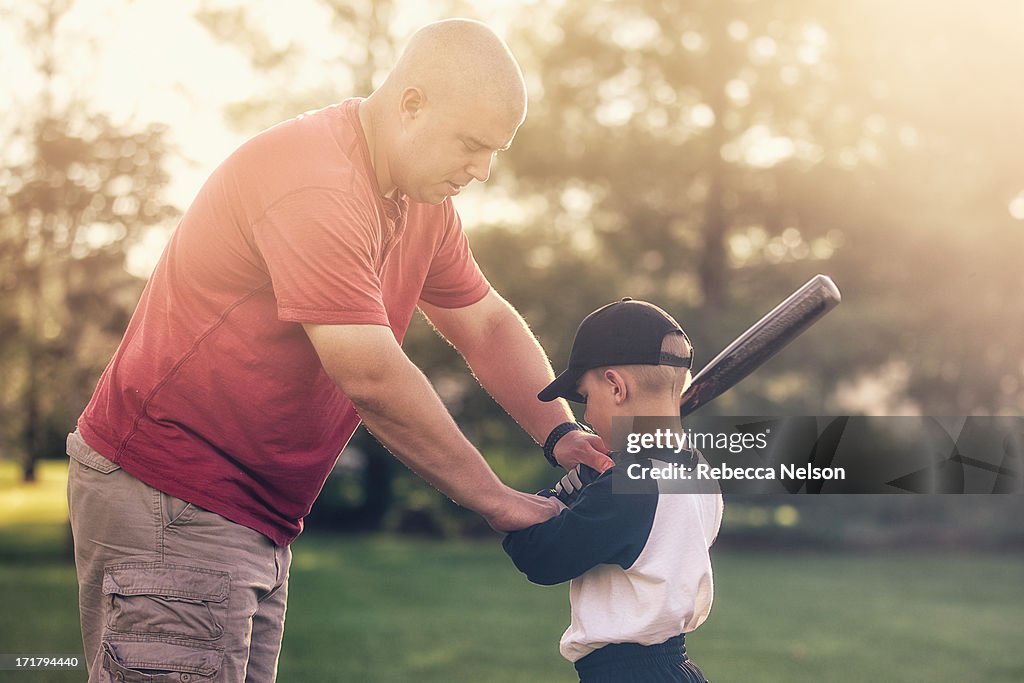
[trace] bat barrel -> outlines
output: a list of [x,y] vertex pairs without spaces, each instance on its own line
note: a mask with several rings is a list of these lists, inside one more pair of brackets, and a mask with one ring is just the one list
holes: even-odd
[[681,403],[681,414],[686,415],[713,399],[737,383],[777,353],[842,301],[839,289],[828,276],[820,274],[811,279],[747,330],[707,364],[694,378]]

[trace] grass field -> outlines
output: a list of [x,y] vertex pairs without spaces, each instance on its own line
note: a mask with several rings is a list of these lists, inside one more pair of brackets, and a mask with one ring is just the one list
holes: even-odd
[[[723,553],[715,554],[716,602],[710,620],[687,640],[690,652],[714,683],[756,681],[1024,681],[1024,655],[1019,645],[1020,622],[1024,614],[1024,563],[1019,555],[891,554],[887,555]],[[433,542],[381,536],[347,537],[308,535],[296,541],[289,610],[279,678],[283,682],[328,681],[393,682],[569,682],[576,680],[571,666],[557,655],[557,641],[568,620],[567,588],[531,586],[515,571],[495,542]],[[78,652],[79,648],[73,566],[60,559],[65,529],[60,507],[63,486],[60,469],[45,468],[38,488],[31,491],[0,479],[0,653]],[[0,672],[0,681],[81,681],[81,672],[56,674]]]

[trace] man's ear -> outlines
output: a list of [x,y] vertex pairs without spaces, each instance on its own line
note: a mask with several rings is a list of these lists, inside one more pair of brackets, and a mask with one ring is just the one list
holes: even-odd
[[602,377],[607,386],[612,392],[612,396],[616,406],[622,405],[627,399],[629,391],[625,376],[620,372],[613,368],[608,368],[603,372]]
[[399,101],[400,113],[402,120],[405,121],[416,118],[421,112],[426,105],[426,96],[419,87],[411,86],[404,89],[401,94]]

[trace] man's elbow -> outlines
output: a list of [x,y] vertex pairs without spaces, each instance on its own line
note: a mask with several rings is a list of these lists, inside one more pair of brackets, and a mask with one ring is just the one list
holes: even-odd
[[328,374],[342,393],[349,399],[359,412],[363,414],[379,412],[385,406],[394,400],[395,396],[392,384],[384,373],[369,372],[349,373],[338,373],[328,370]]

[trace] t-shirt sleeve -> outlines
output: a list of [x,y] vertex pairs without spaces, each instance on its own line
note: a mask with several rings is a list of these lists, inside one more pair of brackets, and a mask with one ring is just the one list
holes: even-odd
[[636,561],[647,542],[657,507],[658,493],[632,494],[613,493],[613,478],[623,476],[623,468],[616,467],[604,473],[582,491],[573,505],[549,520],[507,535],[503,542],[503,547],[516,566],[532,582],[544,585],[552,585],[573,579],[599,564],[617,564],[627,570]]
[[388,324],[376,264],[382,244],[375,222],[366,213],[368,209],[344,194],[323,189],[307,189],[292,193],[276,202],[253,227],[254,240],[269,273],[277,302],[278,318],[283,321],[326,324]]
[[421,299],[429,304],[443,308],[460,308],[475,303],[484,297],[490,289],[490,285],[482,273],[471,252],[468,239],[462,227],[461,220],[450,200],[446,200],[443,205],[445,226],[434,254],[428,274],[421,293]]

